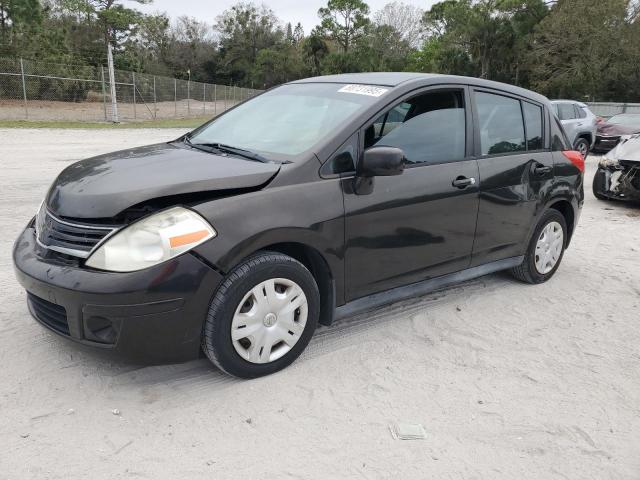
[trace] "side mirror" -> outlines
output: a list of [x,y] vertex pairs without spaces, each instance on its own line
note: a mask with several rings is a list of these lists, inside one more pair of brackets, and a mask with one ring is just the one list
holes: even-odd
[[399,175],[404,171],[405,157],[404,153],[400,148],[381,146],[378,147],[374,146],[364,151],[362,158],[358,165],[357,172],[357,176],[362,177],[389,176]]

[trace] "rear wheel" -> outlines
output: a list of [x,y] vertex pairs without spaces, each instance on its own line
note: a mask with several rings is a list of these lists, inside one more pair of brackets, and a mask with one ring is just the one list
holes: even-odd
[[589,142],[587,139],[583,138],[579,138],[576,142],[574,146],[574,149],[582,154],[583,158],[587,159],[586,158],[589,152],[590,146]]
[[552,277],[561,263],[567,238],[567,228],[564,216],[558,210],[550,209],[543,214],[534,231],[522,264],[510,270],[514,277],[524,282],[534,284],[543,283]]
[[314,278],[304,265],[289,256],[275,252],[262,252],[248,258],[228,274],[214,295],[204,327],[202,344],[204,352],[215,365],[230,375],[242,378],[253,378],[273,373],[286,367],[298,357],[310,341],[318,322],[320,303],[318,289]]

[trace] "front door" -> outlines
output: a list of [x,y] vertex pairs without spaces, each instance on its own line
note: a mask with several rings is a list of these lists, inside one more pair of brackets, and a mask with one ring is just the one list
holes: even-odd
[[471,116],[468,107],[468,92],[466,88],[445,88],[439,87],[401,100],[393,107],[383,112],[361,131],[362,147],[366,149],[374,145],[399,147],[403,150],[407,159],[406,170],[399,176],[373,178],[372,188],[359,194],[353,191],[353,178],[343,179],[345,211],[347,301],[381,291],[467,268],[470,264],[478,207],[478,168],[476,160],[471,157]]

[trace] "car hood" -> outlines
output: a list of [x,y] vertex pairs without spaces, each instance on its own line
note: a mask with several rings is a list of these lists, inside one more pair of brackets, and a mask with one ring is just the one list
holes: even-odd
[[617,124],[613,124],[604,122],[597,125],[597,134],[604,135],[628,135],[638,133],[640,133],[640,126],[625,126]]
[[640,135],[635,135],[631,136],[627,136],[623,137],[620,143],[610,152],[606,156],[606,158],[631,162],[640,162]]
[[217,155],[190,148],[178,143],[165,143],[130,149],[98,156],[72,164],[61,173],[50,188],[46,200],[49,210],[58,216],[76,218],[107,218],[115,216],[127,208],[149,200],[174,195],[231,190],[260,187],[270,181],[279,170],[280,165],[275,163],[263,163],[234,156]]

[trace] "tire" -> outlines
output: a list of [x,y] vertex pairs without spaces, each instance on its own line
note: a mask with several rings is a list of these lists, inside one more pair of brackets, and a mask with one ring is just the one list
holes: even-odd
[[582,153],[584,158],[586,159],[589,153],[590,148],[590,144],[588,140],[584,138],[578,138],[574,146],[574,149],[579,152]]
[[[276,252],[263,251],[247,258],[226,276],[214,294],[203,329],[202,340],[203,351],[213,364],[228,374],[240,378],[255,378],[276,372],[291,364],[302,352],[308,344],[317,326],[320,309],[320,298],[318,288],[313,276],[305,266],[289,256]],[[232,333],[242,336],[241,329],[250,327],[256,334],[232,341]],[[239,318],[247,318],[250,314],[252,319],[250,324],[238,326]],[[262,285],[273,284],[273,292],[268,295],[265,288],[253,288]],[[270,343],[278,334],[286,337],[278,343]],[[270,303],[280,302],[281,309],[270,307]],[[306,303],[292,311],[292,307],[304,301],[306,297]],[[253,292],[264,292],[264,299],[258,294]],[[291,291],[292,300],[285,296]],[[270,311],[264,317],[265,308]],[[306,310],[306,320],[302,321]],[[301,295],[296,287],[303,291]]]
[[592,188],[593,193],[595,197],[599,200],[606,200],[609,198],[602,193],[605,188],[605,174],[599,168],[595,174],[593,179]]
[[[554,275],[560,264],[567,244],[567,225],[564,217],[558,210],[552,209],[548,209],[541,217],[537,225],[529,242],[525,256],[522,264],[515,268],[511,269],[511,274],[517,279],[523,282],[531,284],[539,284],[547,281]],[[548,271],[541,273],[536,265],[536,247],[543,231],[547,226],[555,224],[560,226],[562,233],[562,240],[560,252],[552,268]]]

